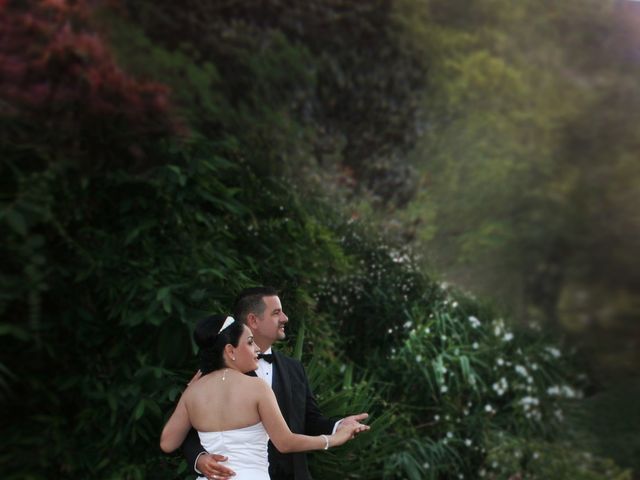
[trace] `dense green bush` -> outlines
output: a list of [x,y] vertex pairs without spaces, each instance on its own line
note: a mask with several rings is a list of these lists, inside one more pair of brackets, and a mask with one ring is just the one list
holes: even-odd
[[[4,230],[2,328],[4,406],[14,413],[3,438],[5,460],[10,472],[25,469],[41,476],[89,474],[104,477],[144,477],[151,459],[161,462],[156,444],[163,417],[196,365],[189,333],[196,320],[208,311],[228,311],[231,299],[244,284],[269,282],[282,286],[298,318],[309,314],[308,281],[333,262],[340,263],[326,231],[313,223],[284,189],[216,156],[207,144],[180,148],[168,147],[163,160],[170,162],[138,175],[116,170],[96,177],[81,173],[72,163],[60,163],[41,172],[23,171],[10,153],[2,158],[15,175],[14,195],[6,202],[2,224]],[[45,449],[33,464],[32,452]],[[239,192],[252,192],[241,200]]]
[[558,480],[632,480],[632,473],[628,470],[623,470],[611,460],[600,458],[587,451],[582,450],[568,442],[560,441],[548,442],[507,435],[502,431],[491,435],[491,448],[488,453],[485,466],[479,472],[479,476],[489,479],[522,478],[537,480],[553,479]]
[[420,127],[419,99],[427,77],[427,61],[405,36],[393,2],[386,0],[364,2],[331,0],[268,2],[229,1],[224,3],[189,1],[179,3],[123,0],[119,9],[159,47],[168,52],[186,52],[195,64],[212,66],[218,76],[222,102],[215,118],[201,117],[196,121],[212,125],[218,119],[239,136],[252,136],[252,146],[278,141],[289,149],[272,151],[271,167],[285,168],[294,179],[309,180],[301,166],[309,167],[313,174],[326,175],[328,170],[358,191],[374,193],[376,199],[402,204],[410,198],[416,187],[414,173],[401,154],[414,144]]
[[329,318],[349,341],[346,351],[356,363],[368,371],[385,387],[385,398],[403,412],[403,417],[390,432],[389,439],[411,439],[380,463],[388,478],[456,478],[461,474],[473,479],[480,471],[487,471],[488,453],[496,445],[488,432],[501,431],[520,439],[537,438],[543,441],[556,437],[563,423],[562,402],[580,397],[568,358],[533,328],[516,332],[492,309],[466,294],[429,280],[417,271],[415,260],[398,246],[391,246],[373,238],[372,232],[354,223],[345,223],[338,228],[354,268],[345,275],[333,275],[318,289],[319,309],[330,312]]

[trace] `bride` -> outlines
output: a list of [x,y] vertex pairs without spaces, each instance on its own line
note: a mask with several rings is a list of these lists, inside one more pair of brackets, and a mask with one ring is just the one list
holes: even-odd
[[192,426],[197,430],[202,444],[205,450],[228,456],[228,467],[235,471],[237,480],[269,480],[267,452],[267,443],[269,439],[280,452],[285,453],[325,449],[343,444],[361,431],[367,430],[369,426],[357,425],[341,429],[332,435],[309,436],[292,433],[283,418],[272,390],[263,380],[244,374],[258,368],[258,348],[248,327],[232,318],[218,315],[209,317],[196,326],[194,338],[200,349],[203,376],[187,387],[162,432],[160,446],[164,452],[170,453],[180,446]]

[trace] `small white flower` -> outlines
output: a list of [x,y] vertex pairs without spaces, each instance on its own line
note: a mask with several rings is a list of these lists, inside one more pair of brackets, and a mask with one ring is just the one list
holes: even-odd
[[435,415],[434,418],[434,419],[436,422],[439,421],[440,417],[439,415]]
[[447,437],[448,438],[453,438],[453,433],[449,431],[449,433],[448,431],[446,435]]
[[472,348],[476,350],[477,350],[479,346],[478,342],[475,342],[472,344]]
[[498,358],[496,361],[497,365],[499,366],[503,366],[504,364],[504,360],[502,358]]
[[473,316],[471,316],[467,318],[469,322],[473,328],[479,328],[481,324],[477,317]]
[[468,447],[470,447],[472,445],[472,441],[471,440],[467,438],[466,440],[465,438],[464,444]]
[[557,348],[548,346],[550,347],[546,347],[546,351],[551,354],[554,358],[559,358],[561,355],[561,353]]
[[458,302],[456,301],[455,301],[452,303],[452,307],[455,308],[459,307],[458,306]]
[[579,398],[580,396],[579,392],[567,385],[565,385],[561,387],[561,395],[565,398]]
[[528,372],[525,367],[520,365],[516,365],[514,368],[516,372],[520,375],[524,377],[529,377]]
[[492,387],[500,397],[501,396],[508,390],[508,385],[507,381],[505,377],[502,377],[499,381],[494,383]]
[[514,337],[514,336],[511,332],[507,332],[503,337],[503,341],[507,342],[511,341]]
[[415,358],[416,358],[416,362],[420,363],[422,360],[422,355],[418,354]]
[[430,467],[430,466],[428,462],[424,462],[423,465],[422,465],[424,469],[429,469]]
[[490,413],[494,411],[492,406],[490,404],[486,404],[484,408],[485,412]]
[[443,393],[443,394],[448,392],[448,387],[446,385],[442,385],[440,388],[440,392]]
[[408,329],[412,326],[412,322],[410,321],[408,321],[404,323],[403,327],[406,329]]

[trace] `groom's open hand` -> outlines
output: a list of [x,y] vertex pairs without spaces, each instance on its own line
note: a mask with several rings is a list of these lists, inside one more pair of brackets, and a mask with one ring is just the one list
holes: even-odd
[[227,467],[218,462],[225,462],[228,458],[222,455],[212,454],[203,454],[198,457],[196,464],[197,470],[209,480],[217,480],[229,478],[235,475],[235,472]]

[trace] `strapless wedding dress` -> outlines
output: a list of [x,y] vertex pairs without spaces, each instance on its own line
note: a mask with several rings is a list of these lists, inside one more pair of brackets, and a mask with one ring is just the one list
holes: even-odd
[[[236,474],[232,480],[269,480],[268,467],[268,455],[267,450],[268,436],[263,424],[260,422],[250,426],[238,429],[215,432],[198,432],[202,446],[209,452],[226,456],[228,460],[222,464],[233,470]],[[198,480],[206,480],[205,477],[198,477]]]

